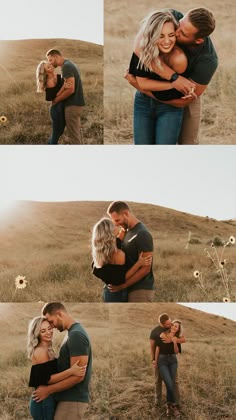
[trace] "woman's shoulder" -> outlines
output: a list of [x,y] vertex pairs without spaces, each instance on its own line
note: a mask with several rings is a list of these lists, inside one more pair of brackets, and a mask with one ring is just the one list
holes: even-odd
[[117,250],[114,254],[112,260],[112,264],[122,265],[125,264],[125,254],[121,249],[117,249]]
[[182,73],[186,70],[188,63],[187,57],[182,49],[176,45],[171,52],[171,53],[168,58],[168,65],[176,71],[176,72],[181,74]]
[[50,360],[49,358],[48,349],[47,349],[43,347],[36,347],[33,354],[32,359],[32,363],[35,364],[39,364],[44,363]]

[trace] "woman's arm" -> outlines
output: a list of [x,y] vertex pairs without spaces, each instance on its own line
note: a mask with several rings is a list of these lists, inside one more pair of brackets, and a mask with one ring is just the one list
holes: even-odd
[[71,376],[84,376],[86,371],[87,366],[78,366],[78,364],[76,363],[69,368],[61,372],[54,374],[50,376],[50,381],[49,379],[48,384],[53,384],[61,381]]

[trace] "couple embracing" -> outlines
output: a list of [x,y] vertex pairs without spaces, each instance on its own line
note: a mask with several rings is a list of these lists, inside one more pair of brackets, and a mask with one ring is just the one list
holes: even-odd
[[153,249],[153,239],[150,233],[146,227],[132,212],[128,204],[122,201],[115,201],[108,206],[107,213],[109,217],[103,218],[96,223],[93,229],[92,238],[92,254],[93,258],[92,269],[93,274],[104,282],[103,296],[104,302],[149,302],[153,300],[154,294],[154,278],[152,269]]

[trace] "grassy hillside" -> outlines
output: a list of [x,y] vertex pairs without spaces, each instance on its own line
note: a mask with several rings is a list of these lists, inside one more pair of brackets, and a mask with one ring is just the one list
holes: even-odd
[[223,9],[221,0],[206,0],[202,2],[179,0],[175,3],[171,2],[150,0],[146,2],[138,0],[134,4],[133,0],[122,0],[118,2],[114,0],[105,0],[105,37],[104,60],[105,65],[104,80],[104,93],[105,127],[104,144],[133,144],[133,131],[132,126],[134,90],[123,77],[129,65],[135,36],[138,31],[141,20],[151,11],[163,8],[174,8],[184,13],[195,7],[205,7],[211,9],[216,19],[216,28],[211,37],[217,51],[219,59],[219,66],[203,97],[203,109],[201,121],[201,129],[199,139],[200,144],[236,144],[234,111],[235,95],[235,81],[234,77],[236,61],[232,53],[235,49],[235,39],[231,37],[234,30],[236,11],[234,0],[225,0]]
[[[235,322],[227,319],[171,303],[135,304],[87,304],[69,303],[65,305],[72,315],[81,322],[89,334],[93,349],[93,374],[91,384],[91,403],[86,418],[92,420],[125,419],[148,420],[165,418],[164,413],[165,390],[163,385],[163,407],[153,411],[154,389],[154,372],[150,365],[149,336],[151,329],[157,325],[159,313],[167,312],[173,319],[177,318],[182,320],[187,341],[182,347],[182,354],[178,355],[182,418],[192,420],[231,419],[235,418],[235,397],[233,389],[236,370],[235,361],[236,351],[235,340],[231,340],[235,333]],[[31,391],[28,387],[30,363],[26,358],[25,350],[28,321],[41,312],[42,303],[1,303],[0,308],[2,337],[0,347],[0,420],[29,419],[28,402]],[[58,349],[64,334],[54,331],[54,348]]]
[[[40,61],[45,59],[45,53],[51,48],[59,49],[63,55],[76,63],[80,70],[83,85],[86,104],[82,117],[82,130],[84,143],[89,144],[98,144],[103,143],[103,47],[99,45],[77,40],[59,39],[35,39],[33,40],[5,41],[0,41],[0,87],[1,99],[0,116],[4,115],[8,119],[7,124],[0,124],[0,144],[47,144],[51,128],[51,124],[49,114],[49,103],[45,102],[44,94],[36,93],[35,70]],[[63,135],[60,142],[65,144],[69,143],[66,135]]]
[[[108,202],[76,202],[54,203],[18,202],[14,209],[4,218],[0,218],[0,294],[2,302],[17,301],[44,301],[50,299],[62,299],[66,301],[91,302],[100,302],[102,294],[102,282],[94,277],[91,272],[91,249],[90,244],[93,225],[106,214]],[[225,295],[225,287],[211,260],[206,258],[205,247],[212,253],[211,242],[221,243],[221,240],[227,240],[231,235],[236,236],[236,227],[234,223],[195,216],[159,206],[136,203],[130,203],[131,209],[138,218],[145,223],[153,236],[154,242],[154,262],[153,266],[156,286],[155,301],[221,301]],[[235,245],[226,247],[222,258],[227,259],[226,267],[230,283],[230,290],[234,301],[235,285]],[[26,289],[16,290],[14,282],[17,275],[25,275],[28,282]],[[193,277],[193,272],[197,270],[203,273],[204,287],[200,287],[199,280]],[[218,253],[222,254],[223,246],[214,248]]]

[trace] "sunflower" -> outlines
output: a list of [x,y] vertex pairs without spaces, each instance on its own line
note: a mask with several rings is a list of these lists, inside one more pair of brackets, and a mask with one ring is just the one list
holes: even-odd
[[194,271],[193,275],[195,278],[199,278],[200,274],[201,273],[197,270],[195,271]]
[[5,124],[7,121],[7,117],[2,115],[1,117],[0,115],[0,124]]
[[229,303],[230,302],[230,298],[228,297],[224,297],[223,300],[224,303]]
[[27,285],[27,281],[25,276],[18,275],[15,280],[15,285],[16,289],[24,289]]

